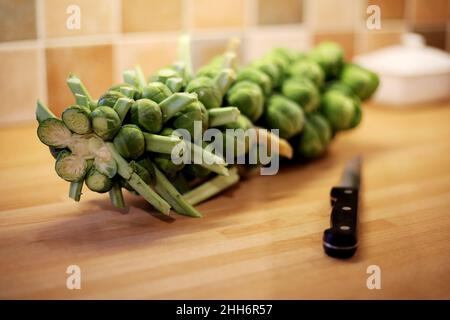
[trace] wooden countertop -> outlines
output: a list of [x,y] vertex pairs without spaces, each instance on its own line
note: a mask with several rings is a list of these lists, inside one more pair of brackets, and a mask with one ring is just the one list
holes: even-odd
[[[51,156],[35,135],[36,125],[0,130],[0,298],[258,298],[450,298],[450,106],[437,105],[413,110],[395,110],[366,105],[362,127],[337,137],[326,157],[310,164],[289,166],[274,177],[256,176],[199,207],[206,218],[195,219],[174,215],[175,220],[165,221],[156,218],[145,201],[131,195],[126,198],[131,205],[129,214],[119,213],[110,206],[108,196],[86,192],[79,204],[67,198],[68,184],[55,175]],[[324,256],[321,244],[322,231],[328,227],[330,210],[328,198],[330,187],[337,183],[345,161],[359,152],[364,156],[362,206],[360,213],[360,246],[355,256],[346,262]],[[81,290],[67,290],[66,285],[66,267],[77,264],[81,269]],[[366,268],[377,264],[381,269],[381,290],[368,290]]]

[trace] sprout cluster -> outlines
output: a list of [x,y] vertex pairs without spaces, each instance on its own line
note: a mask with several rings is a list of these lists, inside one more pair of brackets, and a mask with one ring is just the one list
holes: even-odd
[[[113,205],[120,208],[125,207],[122,189],[140,195],[165,215],[172,209],[183,216],[202,217],[194,206],[239,181],[238,167],[227,165],[220,154],[216,154],[197,141],[195,123],[201,123],[201,133],[210,128],[216,128],[224,133],[224,144],[233,149],[236,157],[250,155],[263,145],[258,142],[253,146],[248,138],[227,137],[227,129],[267,128],[279,130],[279,137],[267,134],[269,139],[276,139],[280,144],[279,155],[286,157],[314,158],[323,154],[336,133],[356,127],[362,119],[361,103],[374,93],[379,83],[377,75],[361,67],[344,61],[344,52],[339,45],[329,42],[321,43],[306,54],[283,48],[276,48],[242,68],[238,67],[234,47],[217,57],[194,73],[191,66],[187,39],[181,38],[180,60],[145,77],[140,67],[123,72],[123,82],[110,87],[97,100],[93,99],[80,79],[74,75],[69,76],[67,83],[74,96],[74,103],[66,108],[59,119],[39,100],[35,115],[39,123],[37,134],[42,143],[48,146],[55,159],[55,172],[63,179],[70,182],[69,196],[79,202],[84,185],[92,191],[109,194]],[[174,163],[171,158],[172,151],[182,144],[184,152],[218,161],[211,164],[196,164]],[[184,141],[174,134],[175,129],[186,129],[193,141]]]

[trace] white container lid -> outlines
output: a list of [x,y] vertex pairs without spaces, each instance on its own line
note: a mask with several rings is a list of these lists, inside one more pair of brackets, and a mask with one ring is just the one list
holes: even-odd
[[407,33],[402,36],[402,44],[387,47],[362,56],[355,57],[355,62],[382,75],[387,75],[403,77],[411,77],[429,75],[433,75],[450,73],[450,54],[438,49],[426,46],[423,36],[413,33]]

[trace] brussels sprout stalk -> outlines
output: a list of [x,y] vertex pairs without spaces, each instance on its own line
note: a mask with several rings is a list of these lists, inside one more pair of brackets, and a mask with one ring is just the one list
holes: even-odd
[[36,115],[36,120],[40,123],[47,119],[52,118],[56,118],[56,116],[54,114],[42,101],[38,100],[37,102]]
[[173,136],[165,136],[147,133],[144,132],[145,143],[146,147],[146,151],[160,153],[171,154],[174,147],[183,141],[177,137]]
[[228,171],[230,172],[229,176],[218,176],[204,183],[188,192],[183,195],[186,201],[192,205],[198,204],[214,196],[238,182],[240,178],[238,174],[237,168],[234,167]]
[[107,141],[106,145],[108,149],[117,163],[118,169],[118,174],[127,181],[130,186],[145,199],[157,209],[157,210],[166,215],[168,215],[170,211],[170,205],[146,184],[126,161],[117,151],[113,143]]
[[228,124],[228,123],[232,123],[238,120],[240,113],[239,109],[235,107],[223,107],[221,108],[216,108],[210,109],[208,110],[209,118],[209,126],[212,127],[216,127]]
[[110,200],[112,205],[115,207],[120,209],[125,208],[125,204],[121,187],[119,183],[118,182],[114,182],[114,183],[111,190],[109,192]]
[[228,176],[229,174],[225,161],[220,157],[193,143],[187,142],[186,144],[191,153],[191,157],[195,160],[196,159],[201,159],[201,163],[197,163],[202,167],[218,174]]
[[69,197],[78,202],[78,200],[79,202],[81,197],[83,184],[84,184],[84,180],[80,180],[82,181],[75,182],[71,182],[70,184],[69,193]]
[[166,122],[176,114],[190,104],[197,100],[197,95],[188,93],[175,93],[162,101],[159,105],[161,109],[163,120],[163,122]]
[[145,87],[147,83],[144,75],[143,72],[142,68],[138,65],[135,68],[135,77],[138,87],[141,88]]
[[89,93],[79,77],[71,73],[66,81],[66,82],[76,99],[76,94],[80,95],[85,96],[88,101],[90,108],[94,107],[96,102],[92,99]]
[[194,217],[202,217],[201,213],[196,210],[192,205],[187,202],[184,198],[176,189],[165,176],[157,167],[158,166],[153,165],[156,181],[155,186],[155,190],[180,214],[189,216]]

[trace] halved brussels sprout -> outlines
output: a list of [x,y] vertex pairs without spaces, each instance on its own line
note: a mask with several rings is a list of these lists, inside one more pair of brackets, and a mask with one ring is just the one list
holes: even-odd
[[60,177],[67,181],[72,182],[76,182],[82,180],[86,173],[88,166],[86,160],[81,157],[72,154],[68,151],[61,151],[58,156],[55,165],[55,170]]
[[45,145],[60,148],[66,148],[71,141],[72,137],[72,133],[70,131],[66,126],[63,121],[55,118],[48,118],[41,122],[37,130],[37,134],[42,143],[47,144]]
[[89,117],[90,111],[87,107],[83,107],[78,105],[72,105],[65,109],[62,114],[62,119],[66,126],[73,132],[80,134],[86,134],[92,131],[91,125],[90,116]]

